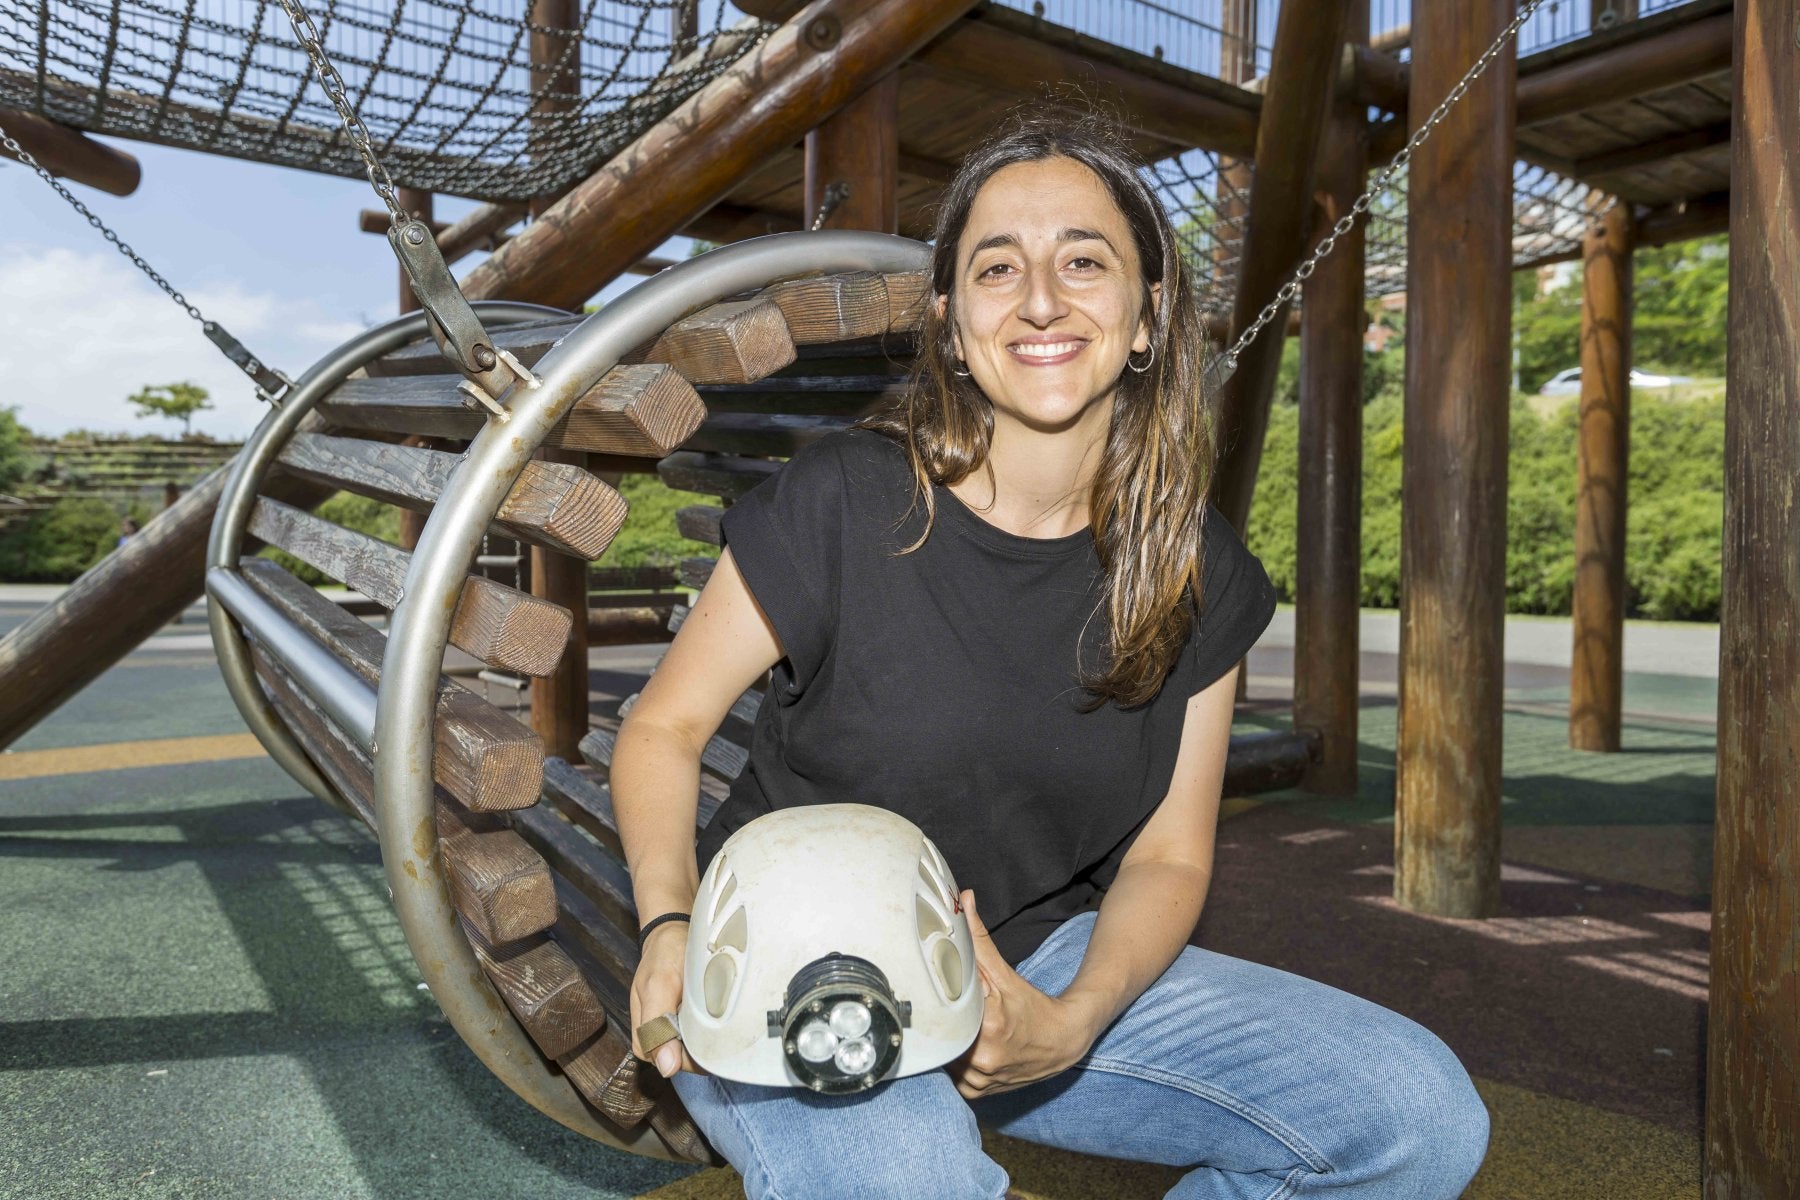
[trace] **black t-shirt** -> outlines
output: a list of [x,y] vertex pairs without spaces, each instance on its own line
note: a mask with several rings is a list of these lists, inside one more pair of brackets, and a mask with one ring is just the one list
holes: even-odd
[[757,717],[747,766],[698,842],[701,871],[732,832],[772,809],[815,803],[859,802],[891,809],[916,823],[944,854],[959,887],[972,887],[1002,956],[1016,965],[1066,919],[1095,906],[1137,832],[1168,792],[1188,701],[1239,661],[1269,623],[1277,599],[1266,574],[1221,514],[1209,507],[1203,527],[1203,602],[1197,627],[1155,700],[1126,711],[1111,703],[1089,714],[1079,713],[1078,660],[1093,673],[1104,668],[1105,614],[1096,608],[1104,578],[1089,528],[1050,540],[1018,536],[985,522],[943,485],[935,486],[937,521],[922,548],[894,558],[924,527],[923,507],[897,526],[911,499],[912,478],[903,448],[879,432],[851,428],[817,440],[724,512],[722,540],[785,647]]

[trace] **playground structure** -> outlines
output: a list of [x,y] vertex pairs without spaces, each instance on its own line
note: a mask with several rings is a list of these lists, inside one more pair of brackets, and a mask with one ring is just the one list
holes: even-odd
[[[824,0],[743,5],[768,23],[722,30],[682,59],[701,63],[684,98],[637,109],[633,131],[586,147],[599,166],[529,193],[451,183],[393,161],[410,211],[435,187],[491,200],[439,242],[469,248],[536,210],[462,285],[546,388],[512,403],[522,448],[461,403],[419,316],[365,334],[302,377],[230,474],[193,492],[0,648],[0,736],[10,740],[198,593],[204,566],[222,664],[253,729],[298,779],[376,825],[409,943],[458,1030],[506,1081],[564,1123],[643,1152],[704,1159],[708,1152],[671,1098],[622,1051],[633,916],[605,806],[606,728],[587,711],[585,569],[623,517],[608,478],[635,469],[729,502],[801,444],[882,400],[905,356],[918,250],[889,239],[848,237],[751,244],[668,272],[586,322],[527,307],[571,308],[682,230],[720,242],[798,226],[912,232],[960,152],[1019,91],[1074,78],[1114,101],[1164,179],[1194,178],[1176,155],[1210,154],[1204,239],[1222,342],[1250,325],[1323,227],[1349,210],[1369,168],[1399,150],[1512,17],[1505,3],[1420,7],[1399,60],[1355,4],[1285,6],[1262,77],[1240,52],[1229,84],[998,8]],[[1795,4],[1701,1],[1638,15],[1596,3],[1594,33],[1518,59],[1506,48],[1411,157],[1402,266],[1388,219],[1344,236],[1302,292],[1302,470],[1295,733],[1233,748],[1231,785],[1345,791],[1355,774],[1360,357],[1365,293],[1404,283],[1410,307],[1396,898],[1437,915],[1491,914],[1498,883],[1500,653],[1510,270],[1579,252],[1586,264],[1573,745],[1618,749],[1631,247],[1730,228],[1733,290],[1708,1139],[1709,1195],[1795,1191],[1800,837],[1789,738],[1800,712],[1791,630],[1800,594],[1791,556],[1800,336],[1791,302],[1800,248],[1791,175]],[[514,117],[516,158],[549,143],[549,113],[579,113],[575,40],[576,6],[539,1],[531,10],[533,85]],[[1220,507],[1244,520],[1280,346],[1268,336],[1249,345],[1224,393]],[[305,511],[340,484],[426,511],[415,554],[351,539]],[[394,609],[387,640],[238,553],[246,533],[283,547]],[[534,679],[531,732],[436,681],[446,642]],[[531,595],[464,579],[493,523],[533,545]],[[84,138],[61,125],[41,137],[79,179]],[[1253,5],[1226,2],[1220,34],[1254,47]],[[33,114],[103,131],[136,132],[41,100]],[[717,543],[717,510],[688,509],[682,532]],[[648,620],[598,623],[622,641],[667,637]],[[743,754],[726,738],[708,751],[725,779]],[[388,440],[446,438],[468,458]],[[96,176],[119,179],[117,153],[96,155]],[[127,587],[135,620],[116,620]]]

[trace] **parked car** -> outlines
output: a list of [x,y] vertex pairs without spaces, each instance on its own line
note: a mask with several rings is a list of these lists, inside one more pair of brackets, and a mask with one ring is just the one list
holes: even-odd
[[[1577,395],[1580,391],[1581,367],[1572,367],[1559,372],[1546,381],[1538,393],[1545,396]],[[1676,375],[1655,374],[1632,369],[1630,373],[1630,387],[1635,388],[1664,388],[1679,384],[1691,382],[1691,377]]]

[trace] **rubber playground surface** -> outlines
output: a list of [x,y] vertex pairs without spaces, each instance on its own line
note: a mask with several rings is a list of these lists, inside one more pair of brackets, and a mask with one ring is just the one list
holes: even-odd
[[[454,1034],[422,987],[389,906],[374,838],[313,800],[262,755],[225,696],[200,619],[168,627],[0,757],[0,1115],[0,1197],[545,1198],[708,1200],[742,1195],[736,1176],[626,1156],[564,1131],[499,1085]],[[1341,802],[1281,794],[1229,805],[1200,944],[1311,976],[1402,1011],[1438,1032],[1467,1064],[1494,1116],[1489,1159],[1467,1195],[1484,1198],[1699,1196],[1714,763],[1713,681],[1702,674],[1627,674],[1625,750],[1610,756],[1567,749],[1567,670],[1526,660],[1508,670],[1503,915],[1483,922],[1423,918],[1392,904],[1393,658],[1366,632],[1360,796]],[[1026,1200],[1161,1197],[1176,1173],[992,1140]],[[1279,726],[1291,679],[1278,634],[1254,652],[1243,729]],[[642,653],[596,653],[596,697],[641,680]],[[43,598],[24,589],[0,589],[0,633],[19,623]],[[1555,641],[1550,629],[1526,629],[1519,657],[1536,641]]]

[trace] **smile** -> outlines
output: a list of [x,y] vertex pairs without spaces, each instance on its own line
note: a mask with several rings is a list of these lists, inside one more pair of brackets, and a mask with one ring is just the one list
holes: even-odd
[[1075,357],[1088,343],[1084,340],[1076,339],[1051,342],[1020,342],[1009,345],[1008,350],[1015,358],[1033,365],[1053,365],[1066,362]]

